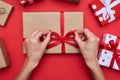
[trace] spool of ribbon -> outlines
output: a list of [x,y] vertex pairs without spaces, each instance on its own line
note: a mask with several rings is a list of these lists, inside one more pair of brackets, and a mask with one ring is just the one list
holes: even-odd
[[6,13],[6,12],[5,8],[1,7],[0,10],[0,15],[2,15]]
[[120,41],[120,40],[119,36],[116,41],[116,43],[112,40],[108,42],[110,43],[106,44],[105,42],[101,42],[100,47],[100,49],[103,49],[108,50],[112,52],[113,52],[113,56],[110,63],[110,67],[113,68],[113,66],[116,59],[116,62],[120,70],[120,49],[117,49]]

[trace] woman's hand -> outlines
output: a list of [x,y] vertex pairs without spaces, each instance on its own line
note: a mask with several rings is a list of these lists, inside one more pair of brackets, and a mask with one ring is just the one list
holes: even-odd
[[31,72],[35,69],[38,64],[39,63],[42,56],[45,51],[48,44],[50,40],[51,31],[50,33],[50,31],[44,32],[36,31],[32,33],[31,36],[30,36],[25,40],[24,45],[25,43],[25,48],[27,52],[27,57],[21,70],[19,74],[16,78],[16,80],[29,80]]
[[32,35],[27,38],[24,43],[25,44],[25,48],[27,53],[27,59],[32,62],[39,63],[40,60],[42,56],[45,51],[48,44],[50,40],[50,38],[51,32],[49,31],[44,32],[36,31],[32,33]]
[[86,29],[82,30],[79,30],[75,32],[75,39],[78,44],[79,47],[82,55],[87,65],[92,72],[93,74],[93,79],[96,80],[105,80],[105,79],[98,63],[97,57],[98,49],[99,42],[99,38],[93,34],[90,30]]

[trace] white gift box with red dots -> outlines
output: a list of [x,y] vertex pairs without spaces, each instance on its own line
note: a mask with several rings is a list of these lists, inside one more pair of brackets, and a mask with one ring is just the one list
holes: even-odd
[[[99,64],[103,66],[110,67],[110,64],[113,57],[114,52],[110,51],[111,50],[101,49],[99,53],[99,61],[98,59]],[[115,43],[117,39],[117,36],[109,34],[105,34],[103,40],[105,43],[105,44],[109,44],[109,41],[113,40]],[[114,63],[112,67],[113,69],[120,70],[120,68],[119,68],[117,63],[115,59],[114,62]],[[120,49],[120,43],[117,48],[118,49]]]

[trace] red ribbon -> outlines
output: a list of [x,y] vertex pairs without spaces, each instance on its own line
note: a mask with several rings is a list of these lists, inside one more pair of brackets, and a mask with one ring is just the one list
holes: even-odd
[[78,48],[78,46],[75,41],[74,38],[75,37],[74,34],[75,30],[71,31],[69,31],[64,37],[64,12],[61,12],[60,15],[60,34],[62,35],[60,35],[56,32],[52,32],[52,35],[50,35],[55,37],[51,37],[51,44],[48,45],[47,49],[54,47],[60,44],[62,44],[62,45],[61,49],[62,53],[66,53],[65,47],[65,43],[66,43],[76,48]]
[[115,59],[120,70],[120,50],[118,49],[117,48],[119,44],[120,40],[119,36],[116,41],[116,43],[112,40],[108,42],[110,43],[106,44],[105,42],[101,42],[100,48],[103,49],[108,50],[113,52],[113,56],[111,62],[110,63],[110,67],[113,68],[114,63]]

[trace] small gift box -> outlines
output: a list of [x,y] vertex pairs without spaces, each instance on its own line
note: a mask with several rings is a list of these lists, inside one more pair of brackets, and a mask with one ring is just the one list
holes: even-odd
[[9,64],[8,54],[7,56],[7,51],[2,38],[0,38],[0,69],[7,67],[10,63]]
[[98,21],[100,24],[101,25],[105,25],[110,23],[120,17],[120,13],[119,15],[120,11],[120,0],[95,0],[91,2],[90,5],[91,8],[94,14],[98,20]]
[[13,6],[1,0],[0,1],[0,24],[1,26],[5,26],[5,25],[10,14],[13,7]]
[[104,37],[104,38],[101,44],[100,45],[99,60],[99,64],[104,66],[112,68],[118,70],[120,70],[120,37],[113,35],[109,34],[105,34]]
[[51,54],[53,53],[57,54],[66,53],[80,53],[77,45],[74,39],[74,30],[83,29],[83,13],[81,12],[24,12],[23,15],[23,37],[25,38],[29,36],[30,34],[36,30],[44,31],[47,30],[51,30],[53,31],[52,34],[51,40],[46,51],[47,54]]

